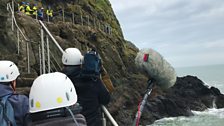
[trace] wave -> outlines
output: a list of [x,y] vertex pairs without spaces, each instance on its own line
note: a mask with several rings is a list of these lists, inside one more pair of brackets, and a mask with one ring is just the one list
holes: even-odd
[[220,118],[224,118],[224,108],[220,109],[211,108],[213,109],[208,109],[204,111],[191,111],[196,115],[197,115],[201,116],[199,115],[204,116],[209,115],[210,116],[214,116]]
[[224,107],[223,109],[219,109],[211,108],[213,109],[208,109],[204,111],[200,112],[201,111],[192,111],[194,114],[194,116],[188,117],[182,117],[184,116],[177,117],[173,117],[165,118],[155,121],[154,124],[148,125],[149,126],[223,126],[224,122]]

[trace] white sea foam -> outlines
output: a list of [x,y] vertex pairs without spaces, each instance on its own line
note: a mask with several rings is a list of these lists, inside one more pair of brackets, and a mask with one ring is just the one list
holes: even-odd
[[224,118],[224,108],[220,109],[219,109],[211,108],[213,109],[208,109],[204,111],[200,112],[201,111],[192,111],[194,114],[199,116],[202,115],[203,117],[203,115],[207,116],[205,115],[210,116],[214,116],[220,118]]
[[223,126],[224,122],[224,108],[222,109],[218,109],[212,108],[214,109],[209,109],[205,111],[200,112],[198,111],[193,111],[194,115],[195,116],[187,117],[175,117],[165,118],[155,121],[155,123],[151,125],[147,125],[150,126]]
[[[224,126],[224,108],[222,109],[218,109],[212,108],[214,109],[208,109],[204,111],[201,112],[197,111],[193,111],[194,115],[195,116],[187,117],[178,117],[164,118],[156,121],[154,124],[148,126]],[[193,68],[190,67],[178,69],[176,69],[179,77],[180,76],[192,75],[196,76],[203,81],[206,85],[213,86],[217,88],[222,92],[220,93],[224,93],[224,74],[223,69],[224,71],[224,65],[216,65],[214,66],[192,67]]]

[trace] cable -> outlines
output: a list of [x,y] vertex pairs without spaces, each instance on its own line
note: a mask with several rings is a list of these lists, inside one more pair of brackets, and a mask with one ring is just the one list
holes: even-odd
[[65,107],[69,112],[72,117],[74,122],[75,122],[76,126],[80,126],[79,125],[77,121],[74,116],[74,115],[71,110],[67,107]]

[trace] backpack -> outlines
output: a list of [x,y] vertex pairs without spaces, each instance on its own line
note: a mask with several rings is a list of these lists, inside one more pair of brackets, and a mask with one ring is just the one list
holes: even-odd
[[91,51],[87,52],[84,56],[84,63],[82,67],[81,74],[82,77],[98,77],[100,76],[101,68],[101,60],[97,52],[95,51]]
[[13,108],[11,104],[8,100],[8,98],[13,94],[8,94],[10,95],[3,96],[0,100],[0,126],[16,126],[16,120],[15,122],[14,112]]
[[55,109],[41,112],[35,113],[30,114],[31,118],[32,121],[28,123],[28,126],[62,126],[60,125],[69,126],[74,126],[75,123],[75,126],[87,126],[86,123],[85,117],[81,114],[82,108],[79,104],[75,104],[75,105],[68,107]]

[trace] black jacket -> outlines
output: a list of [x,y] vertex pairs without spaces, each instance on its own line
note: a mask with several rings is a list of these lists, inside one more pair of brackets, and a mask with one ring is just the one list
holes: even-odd
[[103,82],[99,79],[88,77],[80,77],[79,74],[81,70],[82,69],[78,66],[66,66],[63,70],[62,72],[66,74],[72,81],[76,89],[76,90],[78,97],[78,101],[81,105],[83,108],[82,114],[84,115],[87,121],[87,125],[90,126],[100,126],[102,125],[101,116],[101,105],[105,105],[109,103],[110,99],[110,95],[109,93],[103,84]]

